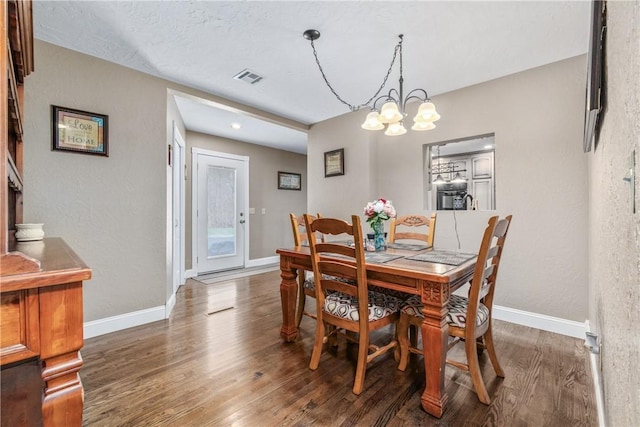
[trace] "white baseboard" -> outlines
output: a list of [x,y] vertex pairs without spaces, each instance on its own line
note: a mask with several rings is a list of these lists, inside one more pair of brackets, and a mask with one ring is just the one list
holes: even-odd
[[194,269],[190,269],[185,271],[184,276],[185,279],[192,278],[197,276],[197,271]]
[[[493,310],[493,315],[496,319],[573,337],[584,339],[588,328],[588,322],[582,323],[540,314],[494,305]],[[84,335],[85,339],[168,318],[176,302],[174,294],[165,305],[84,323]],[[279,261],[279,256],[252,260],[252,267],[269,265]]]
[[166,306],[160,306],[151,308],[97,320],[84,323],[83,328],[84,334],[84,338],[87,339],[117,331],[165,319]]
[[493,318],[534,328],[577,338],[584,339],[586,331],[586,323],[583,323],[545,315],[494,305],[493,308]]
[[165,306],[165,319],[169,318],[174,307],[176,303],[176,294],[172,294],[170,298],[167,302]]

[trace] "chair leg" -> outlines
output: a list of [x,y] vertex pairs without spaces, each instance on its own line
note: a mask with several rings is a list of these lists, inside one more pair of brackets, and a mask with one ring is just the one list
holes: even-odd
[[400,318],[397,324],[397,332],[399,347],[400,354],[399,359],[398,370],[405,371],[408,362],[409,354],[409,336],[410,320],[408,315],[404,313],[401,313]]
[[465,349],[469,370],[473,383],[476,392],[480,401],[485,404],[490,405],[490,399],[488,394],[482,377],[478,358],[476,342],[474,339],[467,339],[465,342]]
[[304,290],[305,270],[298,270],[298,299],[296,315],[295,321],[296,323],[296,327],[299,327],[304,312],[306,297]]
[[365,330],[361,330],[359,335],[358,352],[358,356],[355,376],[353,389],[353,393],[357,395],[361,394],[363,389],[366,371],[368,354],[369,350],[369,332]]
[[492,334],[491,324],[488,329],[484,336],[484,340],[489,357],[492,365],[497,376],[503,378],[505,377],[504,372],[499,363],[495,349]]
[[325,332],[325,325],[321,318],[318,318],[316,322],[316,331],[314,345],[312,352],[311,360],[309,366],[312,371],[318,368],[319,363],[322,352],[324,342]]

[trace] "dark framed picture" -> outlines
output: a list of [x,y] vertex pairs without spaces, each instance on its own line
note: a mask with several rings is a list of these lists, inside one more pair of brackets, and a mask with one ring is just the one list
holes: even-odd
[[597,145],[599,127],[603,117],[606,86],[604,71],[604,54],[606,30],[606,2],[601,0],[592,0],[591,11],[591,18],[590,39],[587,63],[587,77],[585,123],[583,143],[583,152],[588,152]]
[[64,151],[104,156],[108,157],[108,115],[94,113],[52,105],[52,150]]
[[278,189],[291,190],[301,190],[301,174],[297,173],[285,172],[278,171]]
[[344,148],[330,151],[324,153],[324,165],[325,177],[337,176],[345,174],[344,169]]

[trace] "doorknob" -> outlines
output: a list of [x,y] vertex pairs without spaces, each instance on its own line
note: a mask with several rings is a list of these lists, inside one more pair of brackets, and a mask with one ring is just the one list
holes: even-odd
[[244,218],[243,220],[242,218],[240,221],[240,224],[244,224],[245,222]]

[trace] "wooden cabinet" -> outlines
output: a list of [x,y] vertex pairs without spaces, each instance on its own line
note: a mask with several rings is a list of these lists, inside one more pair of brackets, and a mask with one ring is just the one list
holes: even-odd
[[[14,255],[33,262],[40,267],[35,271],[0,275],[0,361],[4,376],[21,378],[13,387],[3,391],[0,414],[1,426],[34,425],[20,422],[34,416],[26,408],[39,407],[43,426],[82,426],[83,390],[79,375],[82,361],[79,351],[83,344],[83,316],[82,289],[83,281],[91,278],[91,271],[61,238],[46,238],[42,241],[17,243]],[[34,361],[38,367],[39,375],[32,375]]]
[[25,77],[33,71],[33,37],[31,0],[8,0],[0,3],[0,25],[2,30],[0,64],[1,79],[0,90],[3,101],[0,105],[0,221],[0,362],[2,373],[0,408],[0,426],[82,426],[83,390],[79,376],[82,361],[79,351],[83,344],[83,314],[82,291],[83,281],[91,278],[91,271],[60,238],[20,243],[15,240],[15,224],[23,222],[22,204],[23,194],[29,188],[23,181],[23,144],[30,142],[23,140]]
[[0,41],[0,46],[5,54],[1,55],[2,99],[7,99],[0,108],[0,131],[2,135],[0,151],[0,184],[2,188],[0,223],[0,255],[7,252],[9,244],[14,242],[15,224],[22,222],[23,174],[23,146],[24,98],[23,86],[26,78],[33,70],[33,45],[32,6],[31,1],[8,0],[2,2],[0,13],[3,37]]
[[472,179],[479,179],[492,178],[493,174],[493,152],[485,153],[473,155],[471,158]]

